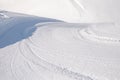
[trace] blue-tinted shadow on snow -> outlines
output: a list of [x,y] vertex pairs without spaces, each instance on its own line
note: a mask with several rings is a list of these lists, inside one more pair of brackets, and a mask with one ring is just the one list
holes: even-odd
[[[53,19],[38,17],[26,17],[18,18],[20,17],[16,18],[12,18],[11,20],[5,21],[2,23],[0,23],[0,32],[3,32],[1,33],[0,34],[0,48],[4,48],[5,47],[13,44],[17,42],[27,38],[32,35],[32,34],[36,29],[36,27],[33,27],[34,25],[38,23],[49,22],[63,22],[58,20]],[[30,28],[32,29],[27,33],[24,35],[23,35],[25,31],[25,30],[29,29]],[[4,30],[4,32],[1,31]]]

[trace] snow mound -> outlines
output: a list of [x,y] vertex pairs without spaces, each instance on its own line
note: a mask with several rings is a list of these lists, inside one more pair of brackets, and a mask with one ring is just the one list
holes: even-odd
[[[30,36],[32,36],[37,29],[38,28],[37,26],[41,27],[44,25],[51,24],[57,22],[61,23],[62,21],[57,20],[53,19],[39,17],[28,15],[14,13],[10,12],[0,11],[0,20],[1,18],[0,27],[0,54],[1,60],[0,58],[1,66],[2,71],[0,70],[0,75],[3,73],[0,77],[0,80],[14,80],[18,79],[33,80],[38,80],[44,78],[42,79],[49,80],[92,80],[90,77],[82,75],[82,74],[72,71],[68,70],[68,69],[57,65],[49,62],[38,56],[32,52],[29,43],[31,41],[28,41]],[[5,71],[7,68],[8,70],[7,72],[1,72],[3,71]],[[50,78],[50,77],[52,74],[54,78]],[[38,67],[42,69],[38,70]],[[9,60],[4,60],[7,58]],[[39,74],[40,75],[35,75],[35,74]],[[27,66],[25,64],[26,64],[27,62]],[[30,72],[30,73],[28,72],[29,70]],[[9,51],[9,55],[8,53]],[[22,65],[20,64],[24,64]],[[28,76],[29,74],[29,78]],[[14,49],[15,48],[17,49]],[[3,57],[4,56],[6,57]],[[4,65],[5,64],[7,65]]]
[[[20,14],[11,12],[1,11],[0,16],[1,14],[0,21],[0,48],[2,48],[6,46],[10,45],[17,42],[18,41],[19,41],[26,38],[31,35],[32,35],[32,32],[34,32],[36,28],[34,25],[38,23],[49,22],[58,22],[59,20],[52,19],[48,18],[38,17],[30,15]],[[24,36],[22,35],[25,31],[26,30],[30,28],[31,28],[33,27],[32,31],[28,34]]]
[[[80,24],[68,23],[58,20],[53,19],[34,16],[31,15],[21,14],[10,12],[1,11],[0,32],[0,80],[24,80],[57,80],[119,80],[120,78],[120,54],[119,56],[120,51],[119,47],[115,45],[110,45],[102,43],[99,44],[93,41],[87,40],[89,39],[84,39],[84,33],[81,37],[80,32],[80,31],[84,30],[91,26],[91,24]],[[9,19],[4,17],[9,16]]]

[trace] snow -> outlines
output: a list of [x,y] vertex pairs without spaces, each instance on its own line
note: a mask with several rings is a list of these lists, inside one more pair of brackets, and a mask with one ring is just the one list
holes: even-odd
[[[0,80],[19,80],[23,79],[28,80],[91,80],[93,79],[89,77],[73,71],[71,71],[66,68],[59,66],[58,66],[55,64],[50,63],[41,58],[39,58],[36,54],[32,53],[31,49],[29,47],[28,43],[26,43],[28,38],[33,35],[36,30],[38,25],[41,26],[52,23],[59,22],[61,23],[63,21],[52,19],[39,17],[28,15],[13,13],[11,12],[1,11],[1,16],[3,17],[0,17],[1,20],[0,25]],[[4,16],[8,16],[7,18]],[[38,23],[40,24],[37,24]]]
[[116,0],[9,0],[11,1],[5,0],[0,0],[0,58],[0,80],[120,80],[120,26],[120,20],[119,16],[120,12],[120,8],[119,5],[120,1]]
[[86,38],[84,30],[91,29],[92,24],[93,25],[97,25],[99,24],[73,23],[68,23],[58,20],[47,18],[34,16],[30,15],[14,13],[13,12],[1,11],[0,13],[1,15],[0,20],[0,80],[119,80],[120,78],[120,54],[119,43],[118,45],[114,45],[114,43],[105,43],[101,40],[98,42],[94,41],[93,39],[87,38],[90,32],[88,30]]
[[57,19],[69,22],[79,22],[79,20],[80,20],[78,16],[79,16],[79,12],[74,8],[69,0],[49,0],[51,1],[45,0],[30,0],[32,1],[26,0],[10,0],[12,1],[4,0],[0,0],[0,9],[14,12],[23,13],[33,15],[51,18]]
[[[28,36],[32,35],[32,32],[37,28],[32,26],[36,25],[34,24],[41,22],[41,23],[44,22],[54,22],[58,21],[58,20],[46,18],[39,17],[27,15],[15,14],[15,13],[13,14],[12,12],[8,13],[10,12],[6,13],[8,17],[9,16],[12,17],[4,20],[5,19],[1,18],[2,20],[0,23],[0,44],[1,42],[0,47],[1,48],[11,44],[23,39],[28,37]],[[26,29],[30,28],[33,27],[32,31],[26,35],[25,36],[21,36]]]

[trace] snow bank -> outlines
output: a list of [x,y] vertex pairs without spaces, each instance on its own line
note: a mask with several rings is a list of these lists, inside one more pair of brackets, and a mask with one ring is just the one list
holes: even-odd
[[[26,15],[13,13],[11,12],[5,12],[1,11],[1,16],[3,17],[0,17],[1,20],[0,25],[0,61],[1,65],[0,70],[0,80],[14,80],[18,79],[19,80],[23,79],[28,80],[38,80],[42,79],[43,80],[76,80],[92,80],[90,77],[82,75],[82,74],[68,70],[68,69],[58,66],[55,64],[50,63],[41,58],[40,58],[33,53],[31,53],[31,49],[29,47],[27,39],[34,34],[34,30],[35,32],[37,28],[35,25],[38,23],[42,26],[46,24],[49,24],[57,22],[61,22],[62,21],[46,18],[41,18],[39,17]],[[8,16],[7,19],[6,16],[7,16]],[[8,18],[9,16],[11,18]],[[27,66],[26,64],[27,62]],[[5,21],[4,19],[5,18]]]
[[[2,19],[1,17],[0,28],[0,80],[24,80],[22,79],[29,80],[119,80],[120,78],[120,57],[119,53],[120,53],[119,45],[107,44],[96,42],[95,41],[84,38],[84,34],[79,33],[83,30],[85,30],[89,27],[91,27],[91,24],[78,24],[68,23],[53,19],[46,18],[27,15],[22,14],[18,14],[10,12],[4,12],[4,16],[5,15],[11,18]],[[2,14],[3,16],[3,11]]]

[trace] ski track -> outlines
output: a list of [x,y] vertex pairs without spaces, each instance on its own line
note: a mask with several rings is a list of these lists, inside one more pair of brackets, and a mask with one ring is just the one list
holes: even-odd
[[[37,66],[41,66],[47,70],[55,73],[60,74],[67,76],[76,80],[94,80],[90,78],[90,77],[82,75],[79,73],[74,72],[69,70],[65,68],[60,67],[56,65],[49,63],[43,59],[39,57],[39,56],[35,54],[33,50],[31,49],[29,43],[30,43],[33,44],[32,41],[31,42],[29,38],[27,39],[26,39],[20,42],[18,48],[19,46],[19,49],[21,53],[27,61],[32,63],[36,65]],[[30,51],[31,52],[26,52],[26,51]],[[28,43],[26,42],[30,42]],[[30,65],[29,66],[30,68]]]
[[[30,44],[34,44],[34,42],[30,41],[29,37],[26,39],[24,39],[18,43],[18,49],[20,52],[20,54],[16,52],[15,53],[12,57],[11,60],[10,66],[12,75],[13,75],[15,80],[21,80],[22,78],[25,79],[23,75],[22,77],[18,76],[18,73],[20,73],[16,71],[20,71],[15,69],[19,69],[16,67],[20,64],[15,62],[18,61],[20,61],[21,63],[22,59],[18,59],[16,58],[20,56],[18,55],[22,55],[23,56],[23,60],[26,62],[23,62],[23,66],[25,64],[27,65],[27,69],[29,68],[31,71],[35,73],[35,71],[29,63],[34,64],[36,66],[42,67],[43,69],[53,73],[54,74],[59,74],[65,76],[74,80],[74,79],[77,80],[94,80],[92,79],[88,76],[85,76],[79,73],[74,72],[69,70],[66,68],[61,67],[54,64],[48,62],[34,53],[34,52],[31,48],[29,44],[30,42]],[[23,31],[24,32],[19,31],[21,32],[18,31],[17,35],[13,35],[16,36],[17,36],[21,38],[26,36],[26,33],[29,33],[26,31],[29,31],[29,29],[33,30],[33,28],[41,27],[42,26],[47,24],[47,25],[58,21],[54,21],[54,19],[52,23],[52,21],[50,22],[49,20],[45,22],[44,22],[46,19],[41,20],[41,22],[42,23],[38,24],[40,20],[35,17],[31,18],[33,17],[23,18],[25,17],[18,19],[17,23],[13,24],[9,26],[5,29],[4,34],[3,32],[0,36],[1,37],[0,39],[0,43],[4,44],[4,40],[5,42],[10,36],[11,38],[11,34],[9,36],[9,33],[14,33],[12,32],[19,29],[22,30],[23,30],[24,25],[25,26],[26,26],[25,32]],[[20,26],[22,26],[22,27],[18,26],[16,26],[20,24],[25,24]],[[9,21],[11,22],[14,22],[14,20],[12,17],[13,21]],[[50,54],[48,53],[50,52],[46,51],[47,54]],[[29,22],[31,22],[33,21],[35,22],[32,23]],[[22,20],[24,19],[27,21]],[[15,19],[16,21],[17,19],[17,18]],[[31,23],[29,25],[28,22],[29,23]],[[35,21],[33,20],[35,20],[37,21]],[[7,25],[9,25],[8,23]],[[24,66],[23,68],[25,68]],[[21,68],[20,70],[22,70]],[[38,25],[40,26],[37,26]]]
[[[15,66],[19,64],[15,63],[16,60],[18,55],[22,55],[23,59],[24,57],[23,61],[25,58],[25,62],[22,64],[25,64],[29,67],[25,68],[28,69],[28,68],[32,71],[30,72],[36,73],[38,72],[34,70],[32,66],[35,65],[34,66],[38,67],[42,67],[43,69],[53,73],[54,74],[59,74],[65,76],[74,80],[95,80],[97,79],[93,79],[88,76],[83,75],[79,73],[69,70],[66,68],[59,66],[56,65],[46,61],[47,60],[43,60],[45,59],[41,57],[34,53],[35,51],[32,49],[30,48],[33,47],[39,48],[39,49],[41,52],[42,54],[42,49],[43,49],[45,48],[41,48],[35,44],[31,37],[27,37],[29,38],[23,40],[19,42],[18,47],[19,52],[20,50],[20,54],[17,54],[17,51],[16,53],[12,58],[11,62],[11,66],[9,67],[11,67],[11,71],[15,79],[16,80],[21,80],[22,78],[21,79],[19,75],[18,77],[18,73],[20,72],[16,71],[16,70]],[[25,34],[29,33],[29,30],[31,30],[36,27],[37,29],[37,27],[41,27],[52,23],[54,22],[48,22],[44,23],[41,23],[35,24],[35,26],[30,27],[25,30],[26,31],[21,34],[20,34],[23,38],[25,35]],[[54,54],[56,53],[60,53],[56,51],[54,51],[55,53],[53,54],[51,55],[56,55]],[[49,54],[49,51],[45,51],[46,54]],[[33,64],[33,65],[29,65],[32,64]],[[31,44],[33,45],[30,45]]]
[[82,37],[86,39],[91,40],[98,42],[99,42],[103,43],[101,42],[108,43],[114,43],[119,44],[120,43],[120,39],[114,38],[105,37],[97,35],[93,32],[89,30],[85,29],[84,29],[79,32]]
[[[27,41],[32,44],[33,44],[32,41],[31,42],[29,38],[24,40],[18,43],[20,44],[18,45],[20,52],[27,61],[28,62],[30,62],[36,65],[37,66],[43,67],[44,69],[58,74],[65,75],[76,80],[94,80],[90,78],[91,77],[81,75],[80,73],[73,72],[69,70],[68,70],[65,68],[60,67],[53,64],[49,63],[41,58],[35,54],[34,53],[27,42],[25,41]],[[16,54],[15,57],[13,57],[11,64],[12,74],[13,72],[13,74],[17,80],[21,80],[16,78],[18,77],[16,76],[17,74],[16,70],[15,72],[14,69],[13,64],[15,67],[14,63],[16,55],[17,56]],[[31,68],[31,72],[32,71],[34,71],[31,67],[30,69],[30,66],[28,63],[30,70]],[[26,52],[25,48],[26,49],[29,49],[27,50],[31,52],[27,52]]]
[[[42,66],[40,65],[44,66],[44,68],[48,70],[56,73],[65,75],[72,78],[76,80],[94,80],[90,78],[91,77],[81,75],[81,74],[74,72],[71,71],[66,69],[67,68],[63,68],[55,65],[47,62],[42,59],[33,53],[33,52],[30,48],[29,44],[27,44],[27,43],[22,41],[21,43],[20,41],[19,47],[21,51],[21,54],[28,60],[36,65]],[[28,48],[30,52],[28,55],[26,51],[26,55],[24,49],[21,47],[26,46],[26,48]],[[29,56],[31,57],[28,57]]]
[[[16,60],[15,61],[16,57],[17,55],[18,57],[17,51],[14,56],[13,54],[11,61],[10,66],[13,77],[14,75],[15,80],[21,80],[17,78],[17,73],[14,69],[15,67],[15,63],[14,63]],[[26,63],[31,71],[34,72],[34,71],[31,67],[29,63],[30,62],[26,60]],[[47,24],[54,23],[52,22],[46,22],[42,23],[39,23],[41,26]],[[31,27],[25,30],[31,29],[36,27],[34,26],[32,27]],[[13,28],[12,26],[9,30],[11,31],[15,26]],[[22,33],[21,36],[24,36]],[[8,34],[3,34],[6,35]],[[24,58],[26,59],[25,56]],[[25,32],[27,32],[26,30]],[[7,38],[7,37],[6,36],[6,38]],[[4,39],[3,38],[3,40],[4,40]],[[19,47],[19,49],[20,49],[20,48]],[[21,50],[20,51],[21,53]]]

